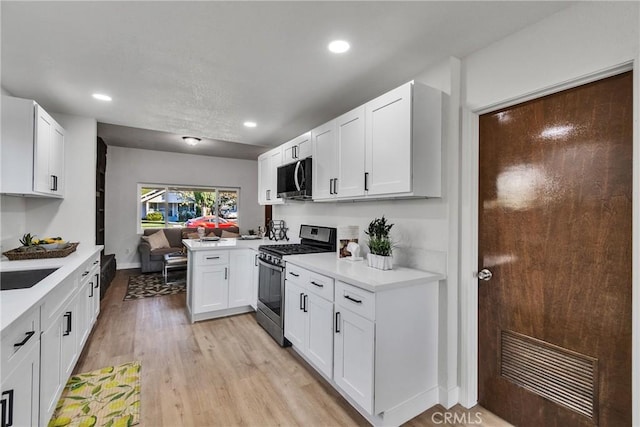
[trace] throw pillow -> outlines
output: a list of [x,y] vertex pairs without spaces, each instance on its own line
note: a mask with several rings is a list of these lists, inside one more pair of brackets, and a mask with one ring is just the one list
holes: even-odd
[[240,235],[236,233],[229,232],[225,230],[222,230],[221,237],[224,238],[236,238],[240,237]]
[[159,231],[148,236],[143,236],[143,239],[147,241],[150,245],[151,249],[152,250],[171,247],[167,239],[163,230],[159,230]]

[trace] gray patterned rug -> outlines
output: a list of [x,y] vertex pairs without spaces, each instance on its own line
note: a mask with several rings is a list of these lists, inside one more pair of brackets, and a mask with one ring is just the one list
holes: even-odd
[[124,300],[129,300],[168,295],[172,295],[186,292],[186,271],[179,271],[177,272],[169,272],[168,277],[169,284],[166,284],[162,273],[151,273],[129,276],[128,287]]

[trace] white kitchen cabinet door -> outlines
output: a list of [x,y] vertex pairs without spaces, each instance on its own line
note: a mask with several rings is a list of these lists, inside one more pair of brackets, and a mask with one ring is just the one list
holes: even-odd
[[282,150],[282,164],[288,164],[301,159],[308,157],[312,154],[311,143],[311,132],[307,132],[284,144]]
[[64,129],[58,124],[55,121],[51,130],[51,146],[49,158],[49,173],[53,180],[53,188],[52,193],[61,196],[64,194],[65,178],[65,169],[64,152],[65,138]]
[[278,167],[282,165],[282,154],[280,148],[279,148],[270,153],[270,169],[271,173],[269,189],[268,194],[268,204],[274,204],[283,203],[283,199],[277,196],[277,171]]
[[300,286],[292,282],[287,280],[285,284],[285,297],[284,326],[284,336],[291,342],[293,346],[304,352],[305,344],[305,333],[306,313],[304,310],[305,302],[305,290]]
[[[12,372],[2,372],[2,379],[0,401],[2,405],[2,426],[34,426],[38,425],[40,386],[40,341],[33,339],[26,346],[24,355]],[[39,424],[46,425],[49,419]]]
[[365,104],[366,112],[366,130],[365,134],[366,146],[366,187],[367,195],[379,195],[411,192],[412,188],[412,131],[412,84],[408,83]]
[[338,152],[338,165],[337,198],[351,198],[365,195],[365,107],[361,106],[337,118],[336,121]]
[[46,424],[52,415],[67,379],[64,375],[62,367],[63,363],[62,358],[63,352],[62,348],[63,342],[63,334],[66,330],[67,326],[67,319],[61,315],[58,321],[57,321],[42,333],[41,338],[41,359],[40,394],[40,417]]
[[319,296],[312,293],[307,293],[306,307],[307,311],[305,341],[305,353],[314,366],[320,371],[330,378],[333,372],[333,313],[333,302],[325,300]]
[[257,310],[257,306],[259,287],[259,274],[258,253],[256,250],[251,250],[252,254],[252,292],[250,304],[254,310]]
[[50,115],[38,105],[35,106],[36,122],[36,129],[34,145],[33,183],[34,191],[38,192],[47,193],[53,191],[53,179],[49,173],[49,163],[50,153],[52,149],[52,131],[54,127],[54,121]]
[[312,146],[313,150],[312,193],[314,201],[335,199],[336,195],[338,172],[337,167],[337,153],[336,122],[333,120],[323,125],[322,125],[311,131]]
[[64,131],[60,126],[43,108],[36,104],[35,106],[36,122],[36,128],[34,145],[33,180],[33,191],[41,193],[48,193],[56,195],[62,195],[62,190],[64,186]]
[[84,281],[80,288],[80,295],[78,305],[78,315],[77,324],[79,337],[78,342],[81,347],[86,341],[91,330],[94,294],[93,282],[89,281]]
[[373,407],[374,365],[374,323],[336,305],[336,321],[337,325],[334,335],[334,380],[337,385],[367,412],[371,414]]
[[85,294],[83,290],[89,287],[84,287],[60,314],[57,321],[41,335],[41,353],[42,367],[40,381],[40,417],[48,421],[52,414],[68,378],[70,377],[78,357],[81,331],[79,330],[82,326],[83,318],[82,310]]
[[229,303],[228,308],[250,305],[253,293],[254,274],[253,269],[254,260],[253,251],[249,250],[231,250],[229,253]]
[[100,312],[100,290],[101,292],[100,283],[101,279],[100,274],[100,265],[98,264],[93,274],[93,285],[94,291],[93,295],[92,300],[93,305],[91,314],[90,329],[91,330],[96,321],[98,316]]
[[193,314],[209,312],[227,308],[228,306],[228,265],[214,265],[212,266],[199,266],[195,269],[193,280],[194,301]]
[[277,197],[277,169],[282,163],[282,154],[281,147],[277,147],[277,148],[262,154],[258,159],[259,178],[258,187],[258,202],[262,205],[270,205],[283,203],[282,199]]
[[259,180],[258,187],[258,200],[259,204],[263,205],[268,204],[267,195],[268,197],[268,192],[271,181],[270,164],[271,160],[269,155],[270,154],[266,153],[258,157]]
[[70,377],[79,355],[79,342],[80,336],[79,313],[79,304],[81,293],[78,293],[69,304],[61,316],[62,326],[63,326],[61,340],[61,359],[62,375],[65,380]]

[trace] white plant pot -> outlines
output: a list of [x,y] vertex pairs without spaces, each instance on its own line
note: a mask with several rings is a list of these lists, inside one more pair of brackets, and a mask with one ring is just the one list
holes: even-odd
[[384,256],[376,255],[369,253],[367,256],[367,260],[369,267],[375,268],[383,270],[391,270],[393,266],[393,260],[392,256]]

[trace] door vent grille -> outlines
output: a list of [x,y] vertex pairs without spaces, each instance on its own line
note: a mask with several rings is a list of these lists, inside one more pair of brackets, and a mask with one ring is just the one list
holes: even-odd
[[500,344],[499,364],[501,376],[534,393],[591,419],[595,425],[598,421],[597,406],[598,398],[597,394],[598,386],[598,360],[531,337],[510,331],[501,331]]

